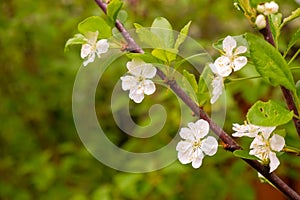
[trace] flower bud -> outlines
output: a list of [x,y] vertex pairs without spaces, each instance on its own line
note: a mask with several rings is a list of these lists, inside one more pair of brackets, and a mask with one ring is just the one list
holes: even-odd
[[262,29],[266,27],[266,20],[264,15],[261,14],[257,16],[255,21],[255,25],[256,25],[258,29]]
[[257,11],[260,13],[264,13],[265,11],[265,5],[263,4],[258,4],[257,7]]
[[278,4],[273,1],[265,3],[265,9],[264,14],[267,15],[277,13],[279,8]]

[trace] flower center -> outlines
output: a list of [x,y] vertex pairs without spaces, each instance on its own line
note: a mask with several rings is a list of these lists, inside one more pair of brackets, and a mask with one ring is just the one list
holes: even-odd
[[199,139],[200,140],[195,140],[193,144],[193,148],[194,152],[197,148],[201,148],[200,147],[202,143],[203,142]]

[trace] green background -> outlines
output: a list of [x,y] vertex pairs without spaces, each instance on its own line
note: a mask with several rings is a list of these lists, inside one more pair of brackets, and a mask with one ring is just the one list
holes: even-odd
[[[72,90],[76,74],[82,63],[80,56],[80,46],[73,46],[69,52],[64,53],[64,43],[77,32],[77,23],[92,15],[103,15],[94,1],[76,0],[42,1],[23,0],[2,1],[0,8],[0,130],[0,199],[70,199],[74,200],[97,199],[105,200],[116,199],[170,199],[174,200],[199,199],[264,199],[263,195],[275,195],[274,199],[282,199],[282,195],[270,187],[259,183],[256,172],[229,152],[220,149],[215,156],[205,158],[202,168],[195,170],[189,165],[182,165],[177,161],[162,170],[143,174],[132,174],[120,172],[102,164],[89,154],[78,137],[72,117]],[[130,30],[134,21],[146,27],[150,26],[155,17],[162,16],[168,19],[176,30],[180,30],[188,21],[192,20],[190,36],[195,39],[215,58],[218,54],[212,47],[212,43],[228,35],[237,35],[253,31],[241,13],[235,9],[231,0],[218,1],[202,0],[127,0],[124,7],[128,14],[126,25]],[[176,133],[179,128],[180,113],[176,112],[178,103],[174,96],[164,88],[157,89],[160,94],[147,97],[141,106],[130,103],[130,111],[135,121],[141,125],[149,124],[148,109],[156,101],[164,105],[168,113],[167,122],[161,132],[152,139],[142,140],[129,137],[117,127],[112,116],[110,106],[110,95],[115,84],[126,71],[126,59],[122,58],[102,76],[102,83],[97,90],[96,101],[96,108],[101,124],[111,141],[125,149],[137,152],[147,152],[164,146]],[[231,126],[233,122],[243,123],[248,108],[258,99],[265,100],[272,98],[284,102],[279,88],[269,88],[267,84],[261,80],[251,80],[238,84],[229,84],[227,88],[228,108],[225,129],[228,133],[232,133]],[[294,157],[283,154],[280,158],[282,164],[277,171],[292,187],[298,187],[300,160]],[[283,49],[286,45],[290,36],[299,26],[299,19],[287,26],[280,40]],[[300,146],[299,141],[292,126],[289,123],[286,127],[288,132],[287,143],[292,146]],[[279,1],[280,8],[285,16],[298,6],[295,1]],[[253,73],[253,68],[249,67],[238,73],[239,77]],[[299,58],[292,64],[299,67]],[[240,140],[243,144],[248,145],[249,141]],[[296,51],[299,45],[291,51]],[[295,73],[296,80],[299,75]]]

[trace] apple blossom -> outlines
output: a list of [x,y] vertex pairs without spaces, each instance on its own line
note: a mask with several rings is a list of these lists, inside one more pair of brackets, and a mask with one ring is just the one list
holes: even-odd
[[154,77],[157,71],[155,67],[151,64],[146,63],[143,61],[139,59],[133,59],[133,60],[127,63],[127,69],[129,70],[128,73],[132,75],[128,75],[121,77],[122,83],[122,89],[126,91],[127,90],[129,90],[129,98],[136,102],[137,103],[141,103],[144,98],[144,94],[149,95],[153,94],[154,93],[156,89],[155,85],[152,80],[148,80]]
[[177,144],[176,149],[178,152],[178,158],[181,163],[184,164],[192,163],[193,168],[198,168],[202,165],[202,161],[205,155],[211,156],[217,153],[218,143],[215,137],[211,136],[207,136],[209,131],[209,125],[207,121],[201,119],[194,123],[188,123],[188,128],[182,128],[179,133],[184,140],[182,140]]
[[271,132],[277,127],[270,127],[258,126],[245,122],[245,123],[246,124],[240,125],[236,123],[233,124],[233,128],[232,129],[237,132],[232,134],[232,136],[237,137],[242,137],[244,136],[252,138],[256,137],[260,132]]
[[100,55],[107,52],[109,47],[109,44],[106,39],[102,39],[98,41],[97,42],[98,35],[98,31],[94,32],[88,32],[86,35],[86,43],[82,45],[81,52],[81,58],[85,59],[84,60],[83,65],[85,66],[94,61],[96,55],[96,53],[99,58],[100,56]]
[[215,103],[222,93],[224,88],[223,77],[219,76],[217,76],[212,80],[212,84],[211,84],[213,88],[212,95],[212,99],[211,97],[210,103],[213,104]]

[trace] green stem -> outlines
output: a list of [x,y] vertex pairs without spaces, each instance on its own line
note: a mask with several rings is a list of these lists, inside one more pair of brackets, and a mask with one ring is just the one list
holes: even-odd
[[300,52],[300,49],[298,49],[298,50],[291,59],[288,63],[289,66],[290,64],[290,62],[291,64],[296,57],[297,57]]
[[252,77],[246,77],[233,79],[231,78],[227,78],[228,81],[231,82],[243,81],[248,80],[260,78],[263,76],[254,76]]

